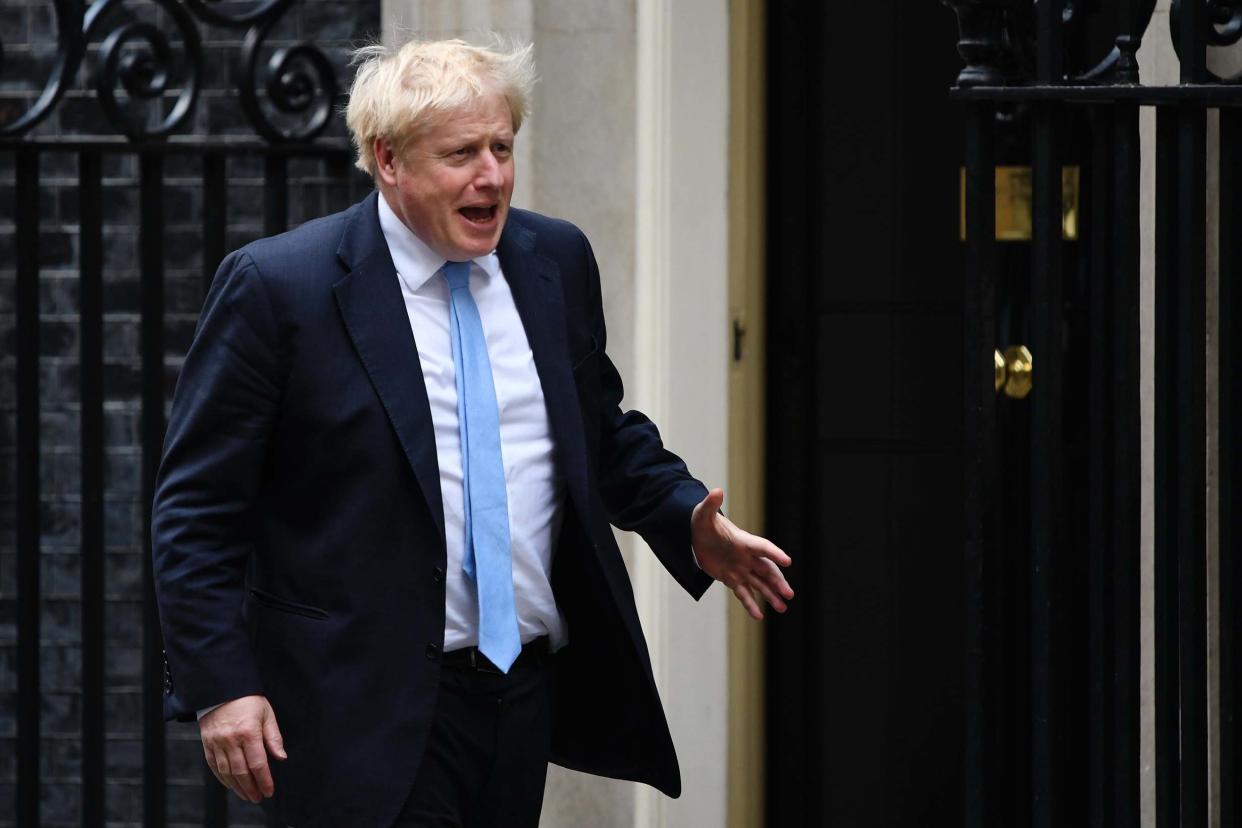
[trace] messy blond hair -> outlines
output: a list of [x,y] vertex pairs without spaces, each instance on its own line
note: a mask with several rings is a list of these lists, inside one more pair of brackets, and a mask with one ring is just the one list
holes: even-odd
[[346,108],[346,122],[357,150],[356,166],[374,178],[378,169],[373,147],[376,138],[388,139],[400,155],[411,138],[437,114],[467,105],[492,89],[502,92],[510,109],[515,135],[528,114],[535,77],[531,46],[483,48],[456,39],[440,41],[410,41],[395,49],[376,43],[354,51],[352,63],[357,67]]

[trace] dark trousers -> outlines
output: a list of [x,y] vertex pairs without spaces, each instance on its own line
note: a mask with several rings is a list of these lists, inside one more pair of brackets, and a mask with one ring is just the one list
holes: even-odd
[[436,711],[425,753],[408,799],[393,828],[520,828],[537,826],[542,806],[550,742],[550,656],[516,662],[508,675],[478,671],[469,667],[443,667]]

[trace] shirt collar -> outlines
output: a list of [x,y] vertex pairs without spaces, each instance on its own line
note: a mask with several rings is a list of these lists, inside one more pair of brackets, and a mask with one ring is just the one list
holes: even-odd
[[[382,193],[377,198],[379,223],[398,275],[411,292],[421,289],[446,262],[411,231],[395,213]],[[493,251],[472,261],[490,278],[500,274],[499,256]]]

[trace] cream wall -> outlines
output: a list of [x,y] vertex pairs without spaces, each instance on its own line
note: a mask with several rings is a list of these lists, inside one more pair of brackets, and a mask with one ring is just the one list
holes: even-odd
[[[699,0],[383,0],[385,40],[458,36],[478,42],[492,32],[533,44],[539,76],[532,117],[518,138],[515,204],[573,221],[589,235],[600,265],[611,357],[627,381],[626,406],[643,409],[660,425],[664,439],[708,485],[723,485],[726,477],[727,353],[727,3]],[[659,685],[682,768],[684,794],[675,802],[644,786],[601,779],[556,768],[550,769],[543,826],[631,827],[725,825],[727,742],[726,593],[716,586],[697,605],[671,579],[640,541],[624,538],[623,543]]]

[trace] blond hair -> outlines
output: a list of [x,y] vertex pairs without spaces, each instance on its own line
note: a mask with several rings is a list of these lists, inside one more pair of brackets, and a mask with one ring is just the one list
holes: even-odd
[[515,135],[529,113],[530,99],[535,77],[531,46],[483,48],[456,39],[440,41],[410,41],[396,49],[379,44],[367,45],[354,52],[352,62],[357,67],[346,108],[346,122],[357,150],[356,167],[375,177],[377,168],[373,142],[378,138],[390,140],[398,154],[402,154],[405,146],[435,115],[464,107],[493,89],[502,92],[509,107]]

